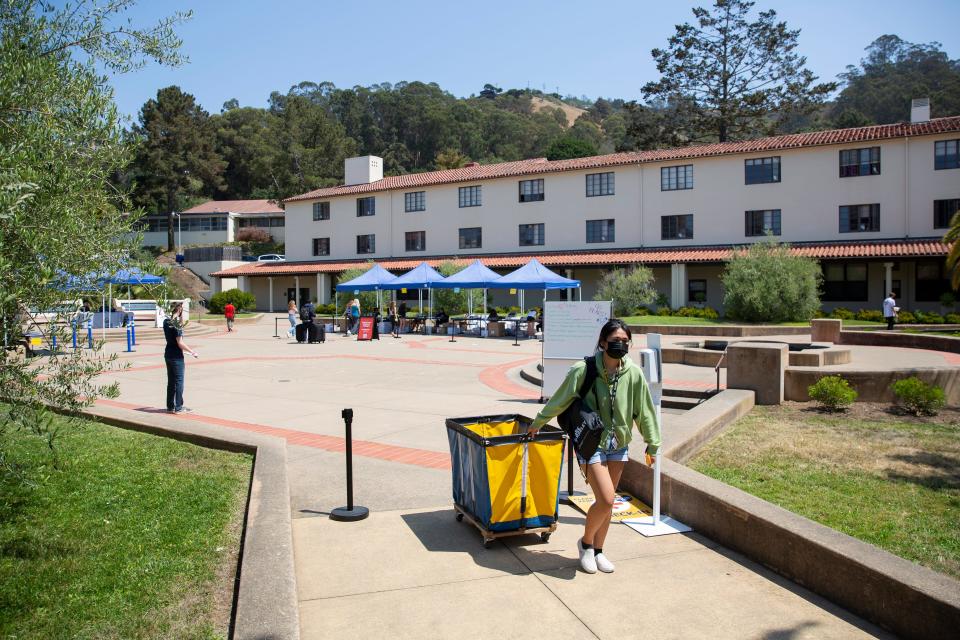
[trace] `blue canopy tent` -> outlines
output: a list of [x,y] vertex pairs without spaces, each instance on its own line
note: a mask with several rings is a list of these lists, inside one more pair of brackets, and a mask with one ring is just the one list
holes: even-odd
[[[100,292],[102,298],[101,311],[104,317],[100,327],[104,330],[112,324],[108,311],[113,306],[112,289],[113,284],[132,286],[136,285],[159,284],[164,283],[164,277],[150,274],[137,267],[132,267],[127,269],[122,269],[110,276],[100,273],[92,272],[82,276],[75,276],[60,272],[60,279],[53,285],[63,291]],[[105,285],[108,289],[107,294],[102,293]]]
[[520,309],[524,309],[523,291],[531,289],[536,290],[544,289],[544,304],[546,301],[547,291],[551,289],[564,289],[577,288],[582,301],[582,291],[579,280],[565,278],[548,269],[533,257],[528,263],[512,272],[503,276],[490,285],[491,288],[517,289]]
[[432,288],[459,288],[471,290],[469,311],[472,315],[472,289],[483,289],[483,312],[486,313],[486,289],[494,282],[502,277],[484,264],[478,259],[457,273],[447,277],[440,282],[434,284]]
[[420,308],[422,309],[422,290],[427,289],[430,302],[431,312],[432,310],[432,289],[445,280],[444,276],[431,267],[427,262],[422,262],[416,267],[404,274],[398,277],[383,288],[393,290],[410,289],[414,288],[418,289],[418,300]]
[[[127,285],[128,289],[128,297],[133,297],[129,290],[133,286],[138,285],[161,284],[164,282],[164,278],[156,275],[150,274],[137,267],[130,267],[132,268],[122,269],[114,274],[110,277],[104,279],[108,286],[109,307],[105,305],[103,311],[106,315],[106,309],[113,309],[112,289],[112,285]],[[112,320],[108,320],[107,324],[112,324]]]
[[378,291],[378,307],[380,304],[380,291],[387,288],[386,285],[396,280],[398,276],[395,276],[378,264],[374,263],[371,268],[359,276],[349,281],[342,283],[338,283],[335,288],[335,313],[339,316],[338,298],[337,294],[341,291]]

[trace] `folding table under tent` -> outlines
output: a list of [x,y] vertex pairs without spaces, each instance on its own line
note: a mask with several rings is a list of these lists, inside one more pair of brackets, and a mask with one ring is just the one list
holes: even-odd
[[341,291],[377,291],[378,303],[378,307],[383,305],[380,298],[380,291],[387,289],[386,285],[398,278],[378,264],[374,263],[370,269],[352,280],[342,283],[338,283],[335,287],[335,314],[339,317],[338,294]]
[[[499,280],[501,276],[483,264],[481,260],[477,259],[461,271],[445,278],[441,281],[434,284],[432,288],[437,288],[483,289],[483,313],[485,316],[487,308],[486,289],[494,282]],[[472,290],[471,292],[469,311],[472,315]]]
[[418,301],[421,312],[423,307],[422,302],[422,290],[427,289],[431,311],[433,310],[432,299],[432,289],[445,280],[443,276],[427,263],[427,262],[423,262],[405,274],[399,276],[394,280],[383,287],[384,289],[397,290],[418,288]]

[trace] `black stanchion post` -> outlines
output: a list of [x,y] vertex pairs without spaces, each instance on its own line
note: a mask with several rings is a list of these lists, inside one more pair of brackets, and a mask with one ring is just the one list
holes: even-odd
[[275,338],[279,338],[280,337],[278,334],[278,323],[280,318],[275,318],[275,332],[274,336]]
[[518,340],[519,328],[519,320],[515,320],[514,322],[515,328],[514,332],[515,334],[515,344],[512,346],[519,346]]
[[350,408],[344,408],[341,415],[345,422],[346,438],[346,464],[347,506],[335,508],[331,511],[330,518],[339,521],[355,521],[364,519],[369,516],[369,511],[366,507],[353,505],[352,453],[352,432],[353,410]]

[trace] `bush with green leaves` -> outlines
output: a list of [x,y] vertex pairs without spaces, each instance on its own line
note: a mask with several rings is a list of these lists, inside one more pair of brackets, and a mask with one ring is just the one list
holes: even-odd
[[856,401],[858,394],[856,390],[852,388],[846,380],[839,376],[826,376],[819,379],[815,384],[808,387],[808,395],[824,408],[830,411],[839,411]]
[[656,292],[653,286],[653,274],[650,269],[642,266],[638,266],[628,269],[614,269],[605,273],[601,279],[594,300],[611,300],[613,304],[613,312],[615,316],[628,316],[638,307],[653,302],[656,298]]
[[925,324],[943,324],[945,321],[943,316],[935,312],[918,312],[916,314],[918,322]]
[[689,307],[685,306],[674,311],[672,315],[681,317],[685,317],[709,319],[715,319],[719,318],[718,312],[710,307]]
[[846,308],[842,307],[838,307],[830,312],[829,317],[835,319],[848,320],[852,320],[857,316],[854,312]]
[[664,306],[656,309],[655,315],[660,316],[670,316],[674,315],[673,310],[668,306]]
[[956,313],[948,313],[944,318],[945,323],[950,324],[960,324],[960,314]]
[[913,313],[909,311],[900,311],[897,315],[896,322],[899,324],[915,324],[917,321],[917,319]]
[[890,387],[896,398],[896,406],[917,416],[925,415],[932,416],[936,415],[945,404],[945,394],[943,389],[935,385],[929,384],[914,376],[894,382]]
[[652,313],[649,308],[644,306],[641,306],[636,309],[632,315],[637,316],[648,316]]
[[239,289],[230,289],[230,290],[218,292],[211,297],[208,304],[208,308],[211,313],[220,314],[224,312],[224,308],[227,303],[232,303],[238,313],[244,310],[255,310],[256,302],[255,296],[251,293],[243,291]]
[[808,321],[820,306],[819,291],[822,274],[817,261],[803,256],[791,255],[788,245],[767,240],[758,242],[746,249],[735,250],[721,277],[725,289],[724,302],[725,313],[729,317],[740,321],[759,322]]
[[856,312],[855,316],[856,320],[863,321],[883,322],[884,319],[882,311],[874,309],[864,310],[866,309],[861,309]]

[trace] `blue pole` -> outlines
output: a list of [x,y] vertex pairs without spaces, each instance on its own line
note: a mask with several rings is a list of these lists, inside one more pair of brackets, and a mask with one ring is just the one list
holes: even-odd
[[134,316],[131,311],[130,318],[129,326],[131,333],[132,339],[132,343],[135,347],[136,343],[135,326]]
[[131,332],[131,328],[128,326],[126,331],[127,347],[126,352],[131,352],[133,351],[131,342],[132,338]]
[[56,333],[52,332],[51,336],[52,338],[52,350],[55,351],[57,350],[57,338]]
[[72,346],[74,349],[78,348],[77,343],[77,326],[76,321],[72,321]]
[[87,328],[88,348],[92,350],[94,347],[93,338],[92,323],[88,323]]

